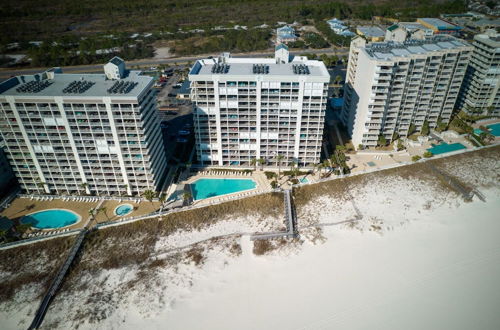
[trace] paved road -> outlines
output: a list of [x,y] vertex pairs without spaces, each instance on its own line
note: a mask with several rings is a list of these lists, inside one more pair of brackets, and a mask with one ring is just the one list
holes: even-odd
[[[192,56],[171,58],[156,58],[128,61],[127,62],[127,66],[156,66],[162,64],[181,64],[195,61],[196,60],[210,56],[218,56],[219,52],[215,54],[208,54]],[[45,68],[13,69],[0,69],[0,80],[4,80],[12,76],[23,74],[32,74],[42,72],[50,68],[46,67]],[[104,69],[102,64],[91,64],[93,65],[71,66],[62,67],[64,73],[85,73],[100,72]],[[290,53],[297,55],[305,53],[324,54],[334,54],[338,56],[348,55],[348,48],[342,48],[338,49],[330,48],[324,49],[308,49],[297,51],[293,51]],[[267,52],[249,53],[240,53],[231,55],[234,57],[261,57],[274,54],[274,51],[265,51]]]

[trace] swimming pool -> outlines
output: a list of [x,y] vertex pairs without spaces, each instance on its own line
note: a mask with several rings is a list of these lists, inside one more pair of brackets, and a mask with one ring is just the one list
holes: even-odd
[[480,136],[481,133],[483,133],[483,130],[477,128],[473,130],[474,134],[477,134],[475,135]]
[[494,136],[499,137],[500,135],[500,123],[495,123],[497,124],[494,124],[486,126]]
[[442,144],[434,146],[425,150],[430,151],[433,155],[435,155],[455,151],[463,149],[466,149],[466,147],[460,143],[446,144],[448,143],[442,143]]
[[305,177],[302,178],[298,181],[301,183],[307,183],[310,181]]
[[197,180],[190,184],[191,189],[194,200],[199,200],[217,196],[224,195],[256,188],[256,181],[249,179],[222,179],[202,178]]
[[24,224],[29,224],[33,227],[39,229],[47,229],[60,228],[68,226],[80,221],[81,217],[77,214],[72,211],[63,209],[50,209],[48,210],[40,211],[25,216],[19,221]]
[[115,215],[119,216],[123,216],[128,214],[133,211],[133,206],[130,204],[122,204],[118,206],[117,206],[114,211]]

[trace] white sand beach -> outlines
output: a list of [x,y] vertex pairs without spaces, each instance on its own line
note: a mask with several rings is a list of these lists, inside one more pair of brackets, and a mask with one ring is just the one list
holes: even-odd
[[[88,272],[73,279],[73,285],[61,291],[51,305],[42,327],[50,329],[238,329],[500,329],[500,216],[499,162],[495,157],[479,158],[471,156],[439,165],[460,177],[463,182],[480,190],[486,198],[486,203],[474,198],[472,202],[464,202],[460,195],[440,184],[423,170],[412,177],[400,172],[370,175],[349,184],[350,198],[327,195],[312,199],[297,210],[301,240],[283,244],[263,255],[256,255],[248,234],[253,231],[272,230],[281,226],[280,219],[270,217],[252,225],[252,216],[228,219],[198,231],[180,231],[157,240],[154,249],[154,259],[159,264],[144,274],[138,265]],[[27,289],[17,292],[13,304],[0,304],[2,328],[9,329],[27,328],[37,304],[33,304],[34,294]],[[173,255],[171,250],[188,246],[191,250]],[[217,240],[206,240],[217,235]]]

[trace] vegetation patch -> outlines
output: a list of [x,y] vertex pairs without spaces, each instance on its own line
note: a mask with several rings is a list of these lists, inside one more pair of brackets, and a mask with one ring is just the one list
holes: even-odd
[[0,282],[0,302],[5,302],[11,299],[16,292],[29,285],[39,285],[44,289],[39,292],[37,299],[41,297],[49,286],[51,281],[64,261],[75,239],[75,236],[56,238],[35,243],[12,248],[8,249],[0,250],[0,271],[2,278]]

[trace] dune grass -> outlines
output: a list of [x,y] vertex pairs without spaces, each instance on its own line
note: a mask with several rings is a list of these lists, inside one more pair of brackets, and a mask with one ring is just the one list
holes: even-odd
[[0,302],[4,302],[10,300],[17,291],[28,285],[42,285],[36,298],[40,298],[48,288],[56,272],[65,260],[74,241],[76,236],[70,236],[47,240],[14,248],[0,250],[0,271],[2,278],[0,282]]

